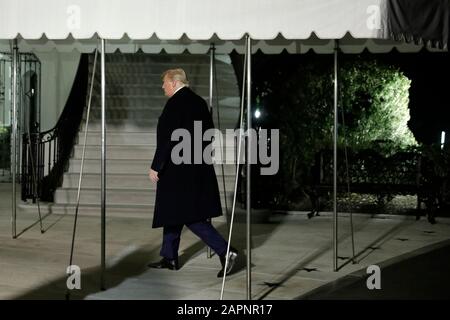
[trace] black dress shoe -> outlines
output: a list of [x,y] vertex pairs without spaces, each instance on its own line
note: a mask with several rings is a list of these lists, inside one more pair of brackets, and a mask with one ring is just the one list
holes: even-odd
[[179,268],[178,260],[177,259],[173,260],[165,259],[167,258],[161,258],[163,259],[158,262],[148,264],[149,269],[150,268],[163,269],[178,270]]
[[[235,265],[238,254],[238,251],[234,248],[230,248],[229,254],[228,255],[228,259],[227,270],[226,274],[229,275],[233,269]],[[218,278],[223,277],[224,273],[225,266],[226,262],[226,254],[224,255],[219,257],[222,267],[222,268],[217,275]]]

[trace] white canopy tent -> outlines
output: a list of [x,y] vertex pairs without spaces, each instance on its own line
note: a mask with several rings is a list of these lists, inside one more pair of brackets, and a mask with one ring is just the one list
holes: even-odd
[[340,39],[340,50],[345,53],[358,53],[366,48],[373,53],[388,52],[395,47],[401,52],[414,52],[422,49],[421,45],[408,44],[387,40],[386,23],[386,0],[246,0],[215,1],[207,0],[176,0],[166,3],[156,0],[136,0],[125,2],[121,0],[99,0],[94,2],[87,0],[45,0],[41,1],[19,0],[0,0],[0,49],[10,49],[7,40],[17,39],[20,50],[47,51],[55,49],[62,52],[77,50],[81,52],[94,52],[97,38],[108,40],[107,53],[119,50],[124,53],[132,53],[140,49],[145,53],[159,53],[163,49],[170,54],[180,53],[186,50],[193,54],[207,53],[212,42],[215,44],[217,54],[228,54],[234,49],[240,53],[244,53],[244,36],[248,34],[252,40],[252,53],[260,49],[265,53],[280,53],[283,49],[290,53],[304,53],[311,49],[318,53],[332,53],[334,49],[334,39]]
[[[81,52],[93,52],[101,38],[102,103],[102,271],[104,267],[105,205],[105,112],[108,108],[105,104],[104,54],[118,50],[124,53],[131,53],[140,50],[146,53],[158,53],[164,50],[168,53],[208,53],[213,42],[217,54],[227,54],[233,50],[246,54],[247,68],[247,114],[250,114],[251,89],[251,53],[259,50],[275,54],[285,50],[290,53],[303,53],[313,50],[318,53],[334,53],[337,62],[337,48],[335,40],[339,40],[339,49],[346,53],[358,53],[366,48],[371,52],[387,52],[395,48],[401,52],[414,52],[420,50],[422,46],[394,42],[386,39],[385,16],[386,0],[231,0],[223,1],[201,0],[174,0],[167,2],[152,0],[134,0],[130,1],[112,0],[43,0],[39,1],[23,0],[0,0],[0,51],[9,51],[11,39],[17,42],[16,51],[45,51],[56,50],[62,52],[77,50]],[[334,243],[334,270],[337,270],[337,213],[335,200],[334,207],[333,237]],[[247,240],[247,293],[250,300],[250,267],[251,247]],[[336,147],[337,101],[337,65],[335,63],[335,86],[334,99],[335,125],[334,138]],[[250,239],[250,201],[247,201],[247,238]],[[250,197],[250,180],[247,186],[247,197]],[[246,48],[246,35],[251,41]],[[336,199],[336,175],[335,184],[334,199]],[[334,159],[336,168],[336,150]]]
[[14,1],[2,0],[0,7],[0,39],[14,39],[20,34],[25,39],[40,39],[44,33],[51,40],[66,39],[71,35],[75,39],[90,39],[96,34],[103,39],[121,39],[126,33],[130,39],[145,40],[154,35],[163,40],[180,40],[184,35],[193,40],[209,40],[215,35],[220,39],[228,41],[242,39],[246,33],[253,39],[268,40],[275,39],[279,33],[286,39],[307,39],[314,31],[320,39],[340,39],[349,31],[354,38],[380,38],[381,15],[385,6],[383,0],[283,0],[279,1],[265,0],[256,0],[242,1],[238,0],[220,1],[201,0],[161,2],[157,0],[135,0],[126,2],[122,0],[100,0],[95,2],[88,0],[48,0],[40,1],[18,0]]

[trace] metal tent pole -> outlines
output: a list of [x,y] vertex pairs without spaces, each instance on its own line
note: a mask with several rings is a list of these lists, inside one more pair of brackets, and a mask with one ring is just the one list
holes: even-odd
[[[211,116],[212,118],[213,108],[213,93],[214,73],[214,69],[213,71],[214,65],[214,51],[215,49],[214,44],[211,44],[210,49],[210,73],[209,100],[209,104]],[[208,245],[207,248],[207,257],[209,260],[212,256],[212,252],[211,249]],[[212,219],[208,219],[209,222]]]
[[[69,265],[71,268],[73,261],[74,249],[77,226],[79,208],[81,193],[81,187],[84,169],[84,165],[89,125],[90,114],[92,98],[94,84],[97,67],[98,53],[98,43],[95,50],[94,61],[92,70],[92,74],[90,80],[90,86],[88,100],[87,110],[86,115],[85,130],[81,161],[77,193],[77,200],[75,209],[75,213],[72,237]],[[67,289],[66,294],[66,300],[70,300],[70,291],[71,290]]]
[[[225,175],[225,166],[227,155],[227,151],[225,147],[227,143],[225,138],[225,140],[219,138],[219,147],[221,151],[221,170],[222,174],[223,198],[226,215],[225,213],[225,217],[226,223],[229,227],[229,221],[228,214],[229,210],[228,201],[228,191],[226,186]],[[213,61],[214,61],[213,66],[213,75],[214,83],[213,88],[215,89],[214,94],[215,100],[213,98],[213,103],[215,102],[215,107],[217,118],[217,124],[216,128],[222,133],[221,121],[220,117],[221,111],[219,107],[219,99],[220,95],[218,83],[217,78],[218,80],[217,71],[217,66],[215,60],[215,52],[214,50]]]
[[247,195],[246,199],[247,221],[246,231],[247,235],[247,300],[251,300],[251,161],[252,157],[251,153],[252,137],[250,131],[252,127],[251,100],[251,40],[248,34],[246,37],[247,43],[247,110],[247,172]]
[[[240,110],[239,130],[238,143],[238,148],[236,166],[234,187],[233,200],[231,211],[231,216],[228,237],[228,244],[227,248],[225,265],[224,270],[227,270],[228,266],[228,259],[233,230],[235,213],[237,196],[237,191],[238,187],[240,166],[241,155],[243,134],[243,123],[245,92],[246,67],[247,61],[247,55],[245,55],[244,62],[243,73],[242,88]],[[226,276],[226,272],[224,272],[222,282],[221,292],[220,296],[220,300],[223,300],[224,289],[225,285]]]
[[339,42],[335,41],[334,56],[334,120],[333,143],[333,270],[337,272],[338,246],[338,226],[337,203],[337,138],[338,132],[337,128],[338,122],[337,116],[338,92],[338,71],[337,67],[338,59],[338,43]]
[[101,136],[101,282],[101,290],[105,290],[105,258],[106,254],[105,247],[106,232],[105,228],[106,222],[106,213],[105,209],[106,199],[106,145],[106,138],[105,134],[106,130],[105,121],[105,106],[106,102],[105,97],[105,89],[106,85],[105,80],[105,39],[102,38],[101,41],[101,131],[102,129]]
[[18,74],[18,52],[17,39],[13,39],[12,60],[12,114],[12,132],[11,136],[12,142],[12,157],[11,161],[12,183],[12,221],[11,219],[12,227],[12,237],[13,239],[17,238],[17,234],[16,221],[17,217],[16,206],[16,179],[17,145],[17,94],[18,90],[17,86]]
[[213,107],[213,93],[214,73],[214,59],[215,47],[213,43],[210,46],[210,74],[209,93],[209,100],[210,112],[212,115]]

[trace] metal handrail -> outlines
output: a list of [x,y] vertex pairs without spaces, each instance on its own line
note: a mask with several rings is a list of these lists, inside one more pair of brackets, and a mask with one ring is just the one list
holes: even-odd
[[[42,201],[52,202],[54,199],[54,193],[57,187],[61,186],[63,173],[67,168],[70,156],[74,146],[84,110],[88,79],[88,55],[82,55],[80,61],[72,89],[63,111],[57,123],[53,128],[46,131],[31,134],[27,133],[23,134],[22,155],[22,200],[32,199],[35,203],[37,195]],[[31,164],[33,158],[36,171],[36,183],[33,183]]]

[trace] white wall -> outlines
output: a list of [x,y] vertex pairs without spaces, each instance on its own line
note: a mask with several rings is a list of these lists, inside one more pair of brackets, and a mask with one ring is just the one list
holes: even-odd
[[41,63],[41,131],[45,131],[54,127],[64,107],[71,90],[78,66],[81,55],[79,52],[61,53],[55,51],[43,53],[35,53]]

